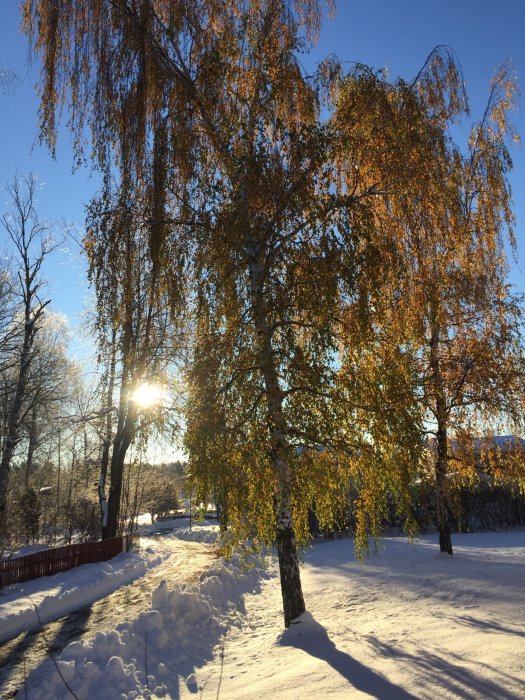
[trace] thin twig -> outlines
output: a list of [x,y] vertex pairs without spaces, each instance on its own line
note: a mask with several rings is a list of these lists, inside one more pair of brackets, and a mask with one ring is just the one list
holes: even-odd
[[202,700],[204,691],[210,679],[213,675],[213,670],[208,676],[208,677],[200,689],[201,691],[199,698],[199,700]]
[[145,664],[146,680],[146,684],[148,691],[150,690],[149,686],[148,667],[148,635],[146,630],[145,639]]
[[229,630],[229,626],[225,632],[223,638],[221,652],[221,664],[219,681],[218,685],[217,690],[216,700],[220,699],[219,698],[220,689],[222,681],[224,664],[224,652],[226,636]]

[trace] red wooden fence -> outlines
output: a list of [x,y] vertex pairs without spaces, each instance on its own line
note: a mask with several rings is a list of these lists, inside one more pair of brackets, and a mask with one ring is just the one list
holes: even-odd
[[99,562],[108,560],[127,549],[128,542],[126,537],[119,536],[100,541],[69,545],[41,551],[22,557],[0,561],[0,588],[6,585],[23,582],[47,575],[53,574],[71,569],[82,564]]

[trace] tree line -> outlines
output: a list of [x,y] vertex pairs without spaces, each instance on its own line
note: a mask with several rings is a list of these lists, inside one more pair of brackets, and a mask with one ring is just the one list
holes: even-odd
[[[509,146],[515,136],[510,118],[518,90],[510,67],[501,68],[491,81],[486,111],[471,126],[468,144],[457,144],[454,127],[471,119],[460,68],[451,50],[437,46],[414,78],[394,80],[362,64],[348,69],[332,55],[307,76],[299,60],[319,35],[322,10],[319,0],[225,0],[219,3],[208,0],[25,0],[22,26],[42,60],[40,132],[54,154],[59,111],[67,108],[78,159],[83,157],[89,133],[94,167],[102,172],[103,189],[89,205],[85,245],[96,295],[100,359],[106,366],[107,421],[116,398],[115,370],[120,369],[117,425],[106,424],[99,489],[104,537],[117,532],[124,457],[144,419],[130,400],[130,386],[176,367],[186,389],[185,442],[194,487],[201,496],[215,495],[234,539],[277,544],[286,627],[305,610],[300,578],[298,547],[307,537],[308,511],[313,508],[324,527],[336,526],[345,515],[352,483],[358,549],[365,551],[369,535],[379,535],[387,503],[392,500],[410,532],[414,529],[409,486],[423,474],[434,474],[440,550],[453,554],[450,530],[451,473],[460,480],[474,479],[474,435],[499,425],[519,426],[523,418],[522,306],[507,284],[507,245],[514,246]],[[523,463],[514,462],[496,473],[523,488]]]
[[[128,414],[137,410],[130,395],[130,367],[137,364],[128,345],[118,346],[117,331],[110,332],[108,342],[103,332],[106,317],[92,313],[85,323],[84,333],[97,340],[99,349],[98,368],[70,360],[68,353],[69,327],[65,317],[50,310],[51,296],[43,271],[50,256],[65,240],[58,227],[40,219],[37,210],[37,197],[41,188],[35,175],[16,175],[6,189],[8,208],[0,218],[0,223],[10,242],[0,269],[0,465],[0,551],[7,555],[20,546],[43,542],[54,545],[72,542],[72,538],[97,539],[105,532],[107,518],[104,482],[109,465],[113,474],[116,464],[120,466],[119,519],[112,534],[134,529],[139,508],[157,512],[176,507],[182,489],[183,471],[174,472],[165,465],[150,465],[146,453],[148,434],[162,428],[158,410],[136,418],[131,432],[128,426]],[[129,295],[139,312],[130,314],[134,324],[133,333],[140,326],[142,313],[148,313],[137,296]],[[124,465],[124,456],[133,438],[136,449]],[[124,435],[128,442],[125,450],[120,447]],[[133,342],[146,353],[140,339]],[[127,285],[134,279],[128,275]]]

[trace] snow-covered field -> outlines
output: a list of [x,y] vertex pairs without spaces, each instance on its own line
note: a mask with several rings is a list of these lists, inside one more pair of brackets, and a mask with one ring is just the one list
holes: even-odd
[[67,647],[57,661],[63,680],[49,660],[29,677],[26,688],[28,700],[72,698],[64,680],[81,700],[161,697],[170,698],[285,699],[302,698],[376,698],[391,700],[414,698],[517,699],[525,696],[525,532],[455,535],[455,557],[439,554],[434,537],[424,537],[414,546],[402,538],[386,538],[381,556],[371,558],[363,567],[354,559],[351,539],[317,543],[306,555],[302,575],[308,611],[300,623],[283,632],[280,594],[275,561],[266,572],[257,568],[245,570],[239,557],[228,563],[218,561],[197,586],[177,586],[172,590],[163,583],[153,595],[153,609],[90,642],[78,642]]

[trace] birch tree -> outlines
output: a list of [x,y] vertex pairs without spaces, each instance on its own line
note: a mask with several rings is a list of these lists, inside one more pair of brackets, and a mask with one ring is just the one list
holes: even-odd
[[60,415],[62,406],[69,394],[69,385],[71,378],[71,364],[67,356],[68,327],[66,317],[49,311],[42,319],[40,329],[34,343],[34,356],[28,376],[24,402],[24,411],[25,417],[22,423],[23,435],[27,445],[25,465],[25,481],[27,486],[35,455],[40,444],[49,440],[49,432],[55,429],[53,419]]
[[[201,203],[196,221],[195,200],[214,195],[215,186],[229,205],[225,217],[212,229],[221,235],[235,231],[235,244],[227,263],[239,256],[249,281],[245,287],[258,345],[257,350],[263,377],[273,467],[276,480],[276,514],[286,625],[304,611],[290,508],[289,473],[280,381],[273,359],[271,307],[265,287],[263,257],[270,252],[269,240],[277,253],[280,207],[275,205],[264,214],[276,218],[271,227],[265,226],[256,193],[260,184],[266,188],[269,171],[263,172],[259,164],[271,154],[271,147],[257,155],[266,133],[274,140],[277,164],[283,156],[278,144],[286,140],[289,127],[298,134],[295,143],[299,146],[301,125],[311,123],[316,107],[316,97],[303,79],[294,53],[299,45],[298,29],[302,27],[311,38],[318,28],[320,10],[315,0],[295,3],[297,14],[282,0],[263,3],[153,2],[118,1],[110,4],[103,2],[28,2],[25,6],[25,27],[42,51],[43,67],[41,121],[43,135],[54,149],[56,110],[67,94],[77,146],[81,151],[85,124],[92,129],[95,155],[108,183],[115,154],[125,192],[138,183],[150,194],[148,203],[152,216],[150,247],[153,259],[165,265],[157,255],[168,229],[164,223],[166,197],[170,192],[177,203],[168,223],[204,227],[208,210]],[[284,190],[291,201],[298,187],[305,187],[299,172],[293,185]],[[280,176],[282,185],[287,166],[283,161]],[[306,149],[294,162],[307,157]],[[227,247],[232,237],[222,241]]]
[[511,164],[508,143],[513,134],[508,115],[513,106],[516,87],[511,75],[504,69],[497,72],[492,82],[488,105],[482,118],[473,128],[465,157],[450,141],[439,173],[432,173],[427,210],[417,209],[411,224],[410,258],[416,268],[411,281],[413,305],[412,318],[417,324],[418,336],[416,341],[420,382],[420,399],[432,421],[431,431],[435,434],[435,468],[436,502],[440,549],[449,554],[453,552],[450,531],[450,486],[449,461],[456,473],[461,470],[462,461],[451,443],[461,441],[506,420],[515,425],[520,422],[523,368],[523,351],[521,337],[522,315],[518,298],[513,296],[506,281],[508,268],[505,241],[514,246],[510,187],[507,177]]
[[[277,543],[286,627],[304,611],[294,524],[294,487],[301,487],[295,460],[298,441],[316,445],[326,439],[328,390],[333,386],[334,309],[341,295],[351,296],[359,267],[356,263],[371,231],[367,202],[379,194],[378,186],[357,163],[352,142],[362,140],[359,123],[374,96],[364,94],[356,106],[340,90],[341,71],[330,61],[325,62],[313,80],[304,76],[297,56],[314,40],[319,29],[320,5],[316,0],[287,0],[213,2],[178,0],[174,2],[124,0],[56,3],[49,0],[26,0],[23,25],[42,55],[41,110],[42,136],[54,150],[57,110],[67,102],[79,157],[83,151],[85,127],[91,130],[96,162],[104,174],[107,193],[116,169],[124,201],[141,197],[142,219],[147,224],[151,262],[157,270],[180,270],[180,256],[167,255],[166,240],[181,240],[194,272],[228,353],[224,381],[240,396],[251,422],[245,424],[256,448],[250,474],[264,474],[265,508]],[[440,77],[446,82],[450,63],[444,61],[424,74],[429,85],[437,75],[435,95],[441,96]],[[321,120],[321,102],[337,118]],[[244,338],[243,348],[234,338]]]
[[[514,134],[509,118],[517,89],[508,68],[502,69],[492,79],[487,107],[481,120],[473,125],[467,149],[462,149],[451,136],[453,122],[468,117],[468,106],[463,92],[439,109],[424,88],[414,92],[410,136],[404,142],[399,172],[413,172],[416,176],[402,180],[375,203],[375,228],[394,232],[390,252],[383,287],[383,297],[374,301],[375,339],[379,364],[386,373],[397,355],[403,355],[410,368],[411,379],[405,383],[404,400],[417,405],[426,424],[425,437],[433,436],[426,460],[433,463],[440,550],[453,554],[450,531],[451,483],[463,483],[473,476],[474,461],[473,436],[506,421],[519,424],[522,398],[523,352],[521,336],[522,314],[518,298],[512,295],[506,281],[508,261],[505,245],[514,246],[512,204],[508,173],[512,164],[508,148]],[[375,178],[382,167],[373,141],[361,157]],[[451,475],[448,463],[452,460],[455,479]],[[471,448],[465,452],[465,442],[470,442]],[[467,461],[460,455],[471,454]]]
[[16,330],[14,322],[14,318],[16,314],[16,301],[14,277],[10,259],[6,257],[0,265],[0,297],[2,300],[2,304],[0,308],[0,375],[2,378],[2,400],[6,398],[4,387],[7,388],[9,370],[11,369],[13,362],[13,341],[16,336]]
[[[105,389],[106,399],[101,460],[101,475],[98,486],[103,538],[114,537],[119,529],[119,518],[124,462],[129,448],[133,441],[153,418],[162,418],[151,406],[147,416],[134,399],[134,390],[147,381],[164,383],[168,364],[174,359],[173,321],[179,295],[175,290],[178,281],[170,276],[158,274],[148,254],[148,226],[141,227],[136,208],[117,195],[109,201],[93,200],[88,215],[88,232],[85,243],[90,266],[90,279],[95,288],[97,303],[96,331],[100,346],[100,358],[106,358],[107,372]],[[106,501],[105,487],[108,467],[110,480],[109,496]],[[113,401],[118,392],[118,400],[113,420]],[[167,287],[162,284],[168,278]],[[171,303],[168,309],[168,294]]]

